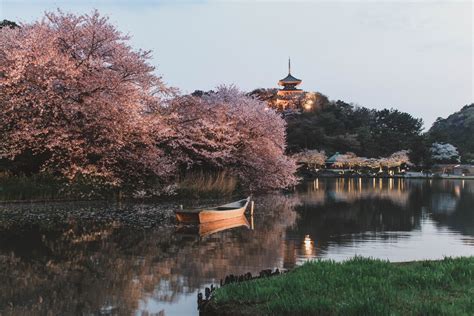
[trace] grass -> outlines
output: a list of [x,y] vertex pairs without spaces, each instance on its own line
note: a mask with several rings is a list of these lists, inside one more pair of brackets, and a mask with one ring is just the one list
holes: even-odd
[[0,173],[0,200],[4,201],[17,200],[31,200],[35,199],[42,200],[48,200],[57,198],[57,195],[61,188],[65,184],[50,176],[44,176],[36,175],[28,177],[23,175],[19,176],[15,176],[5,173]]
[[236,191],[238,182],[235,176],[233,176],[227,171],[223,170],[223,171],[214,172],[206,171],[197,171],[191,172],[185,175],[178,184],[178,194],[184,196],[201,196],[213,197],[211,196],[219,197],[223,195],[229,196]]
[[[46,174],[38,174],[29,176],[21,175],[14,175],[4,172],[0,172],[0,202],[15,201],[44,201],[67,200],[113,199],[118,197],[118,191],[111,187],[105,185],[101,185],[87,179],[80,178],[72,182]],[[238,184],[237,178],[233,176],[227,171],[194,171],[187,174],[180,179],[177,184],[177,191],[178,197],[195,198],[210,198],[226,196],[230,196],[236,192]],[[133,189],[124,188],[122,192],[124,197],[128,197],[133,196]],[[154,197],[151,194],[149,198]]]
[[209,314],[228,315],[474,315],[474,257],[458,258],[448,258],[438,261],[423,261],[404,263],[392,263],[385,261],[357,257],[341,264],[330,261],[319,261],[307,263],[284,275],[224,286],[216,290],[208,307]]
[[21,175],[12,175],[5,172],[0,172],[0,201],[4,202],[13,201],[43,201],[66,200],[78,200],[101,199],[114,197],[115,192],[108,187],[100,188],[82,179],[71,183],[65,179],[61,179],[47,174],[38,174],[29,176]]

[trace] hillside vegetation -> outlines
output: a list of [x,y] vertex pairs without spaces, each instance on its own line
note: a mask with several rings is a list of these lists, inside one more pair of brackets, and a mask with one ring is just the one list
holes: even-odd
[[439,117],[428,132],[428,137],[431,141],[450,143],[457,147],[462,158],[462,161],[467,162],[474,162],[474,103],[464,106],[460,111],[456,112],[444,119]]

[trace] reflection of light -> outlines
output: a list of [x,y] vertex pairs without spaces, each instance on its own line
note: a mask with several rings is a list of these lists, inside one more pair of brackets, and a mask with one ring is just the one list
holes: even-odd
[[456,185],[454,189],[454,192],[457,197],[460,197],[461,193],[461,189],[459,185]]
[[304,240],[304,252],[305,256],[309,256],[313,255],[313,242],[310,237],[309,235],[305,235]]

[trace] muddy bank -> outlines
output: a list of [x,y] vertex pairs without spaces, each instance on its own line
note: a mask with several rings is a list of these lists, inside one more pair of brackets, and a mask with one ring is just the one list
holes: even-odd
[[173,210],[180,206],[175,203],[146,203],[142,204],[130,203],[123,203],[97,202],[83,201],[85,202],[59,202],[37,203],[6,203],[0,204],[0,225],[3,227],[23,225],[27,226],[30,224],[52,226],[73,222],[81,222],[85,224],[89,222],[98,223],[109,223],[114,222],[123,225],[149,228],[160,225],[174,224],[174,215]]

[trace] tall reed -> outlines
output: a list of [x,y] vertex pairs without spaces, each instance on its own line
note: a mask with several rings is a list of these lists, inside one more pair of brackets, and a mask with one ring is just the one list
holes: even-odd
[[237,178],[228,171],[227,170],[213,171],[208,171],[200,170],[198,171],[192,171],[185,174],[178,183],[178,193],[184,195],[186,194],[194,196],[215,196],[230,195],[236,191],[238,184]]

